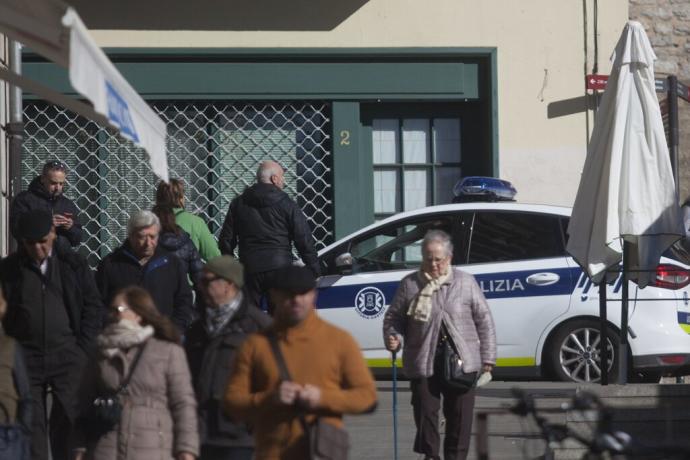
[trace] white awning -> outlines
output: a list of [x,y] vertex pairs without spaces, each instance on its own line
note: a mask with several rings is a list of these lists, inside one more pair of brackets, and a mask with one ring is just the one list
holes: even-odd
[[70,81],[75,90],[91,102],[92,106],[66,96],[9,70],[0,68],[0,78],[101,124],[108,124],[118,129],[122,135],[147,151],[152,171],[164,181],[168,182],[168,171],[166,151],[166,125],[124,78],[90,36],[87,29],[74,9],[57,0],[0,0],[0,32],[23,44],[57,64],[68,69]]

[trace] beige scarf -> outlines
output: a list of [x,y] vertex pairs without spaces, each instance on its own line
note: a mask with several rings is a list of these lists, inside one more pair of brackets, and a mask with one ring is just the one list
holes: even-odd
[[135,322],[124,319],[117,322],[109,324],[96,339],[97,346],[105,357],[111,358],[121,350],[125,350],[138,345],[144,342],[154,335],[155,331],[151,325],[142,326]]
[[427,322],[431,316],[432,304],[432,296],[448,278],[450,274],[450,266],[446,272],[446,273],[437,278],[433,278],[428,274],[421,270],[418,273],[419,278],[425,285],[412,300],[408,309],[408,316],[412,316],[415,321]]

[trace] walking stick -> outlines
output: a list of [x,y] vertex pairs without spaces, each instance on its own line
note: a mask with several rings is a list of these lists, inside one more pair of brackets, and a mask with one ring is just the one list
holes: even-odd
[[394,447],[394,460],[398,460],[397,423],[397,366],[396,359],[397,351],[392,351],[392,367],[393,389],[393,410],[393,425]]

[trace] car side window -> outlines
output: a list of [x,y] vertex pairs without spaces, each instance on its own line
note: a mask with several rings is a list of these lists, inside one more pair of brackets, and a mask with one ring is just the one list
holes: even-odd
[[515,212],[480,211],[476,213],[472,227],[471,240],[469,252],[469,263],[482,263],[504,261],[512,261],[554,257],[561,257],[565,255],[565,251],[560,217],[526,212],[521,213]]
[[455,219],[451,215],[427,217],[421,219],[410,219],[385,226],[352,242],[350,249],[353,259],[353,273],[403,269],[413,269],[419,267],[422,260],[421,243],[428,230],[437,229],[453,234],[454,227],[453,223]]

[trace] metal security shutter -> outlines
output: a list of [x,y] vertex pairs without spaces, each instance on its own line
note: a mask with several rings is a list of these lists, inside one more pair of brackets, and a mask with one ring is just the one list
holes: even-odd
[[[255,181],[255,173],[260,161],[273,158],[286,168],[286,192],[296,199],[307,217],[319,248],[333,241],[332,153],[330,136],[331,120],[329,103],[311,102],[231,103],[223,101],[171,101],[153,103],[153,107],[168,124],[168,158],[171,177],[183,178],[186,188],[187,209],[201,216],[217,237],[230,201]],[[110,130],[102,128],[63,109],[41,102],[25,102],[25,137],[22,162],[22,180],[25,189],[47,159],[59,158],[69,166],[67,196],[76,202],[82,213],[86,237],[80,249],[88,258],[92,266],[124,240],[127,217],[136,209],[151,209],[157,182],[146,161],[145,152],[117,136]]]

